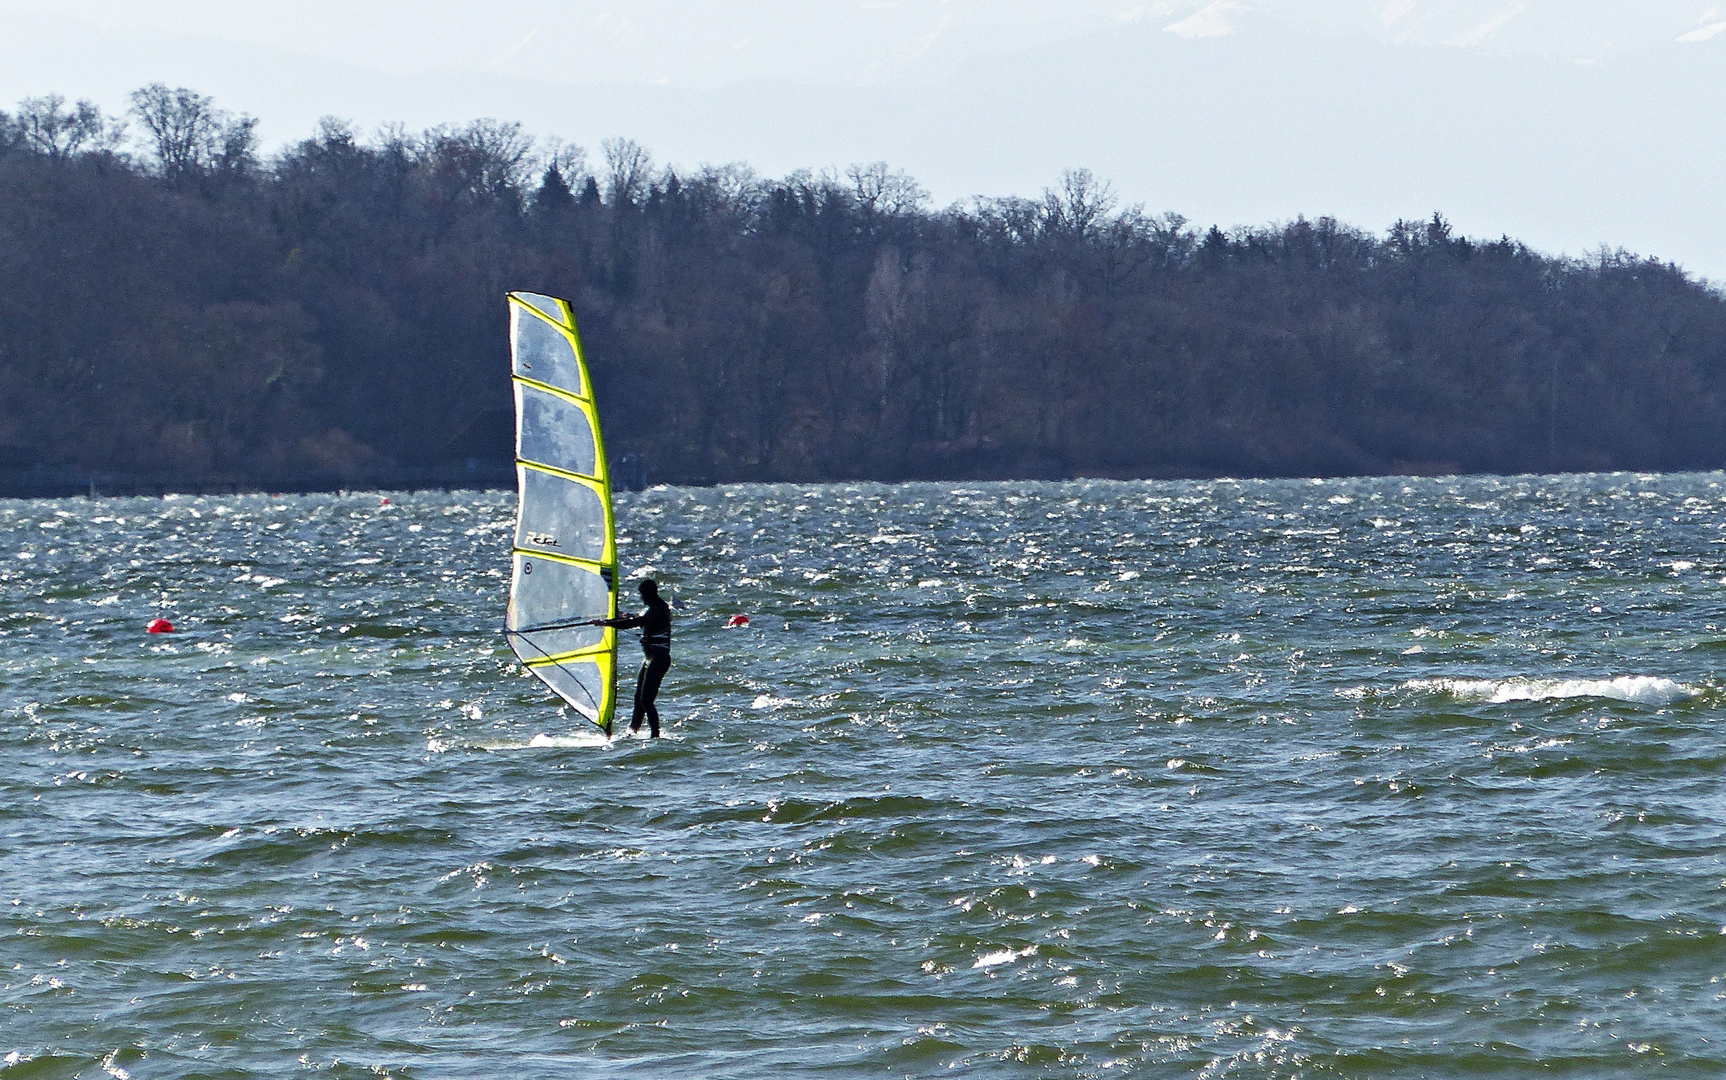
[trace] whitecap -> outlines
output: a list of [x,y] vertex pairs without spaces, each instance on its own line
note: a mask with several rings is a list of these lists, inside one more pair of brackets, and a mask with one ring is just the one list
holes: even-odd
[[1439,679],[1417,679],[1404,684],[1408,689],[1444,694],[1463,700],[1496,703],[1567,699],[1591,697],[1654,705],[1665,705],[1698,696],[1701,690],[1663,677],[1647,676],[1621,676],[1610,679],[1549,679],[1515,678],[1503,680]]
[[[490,740],[460,743],[462,749],[497,752],[554,748],[605,748],[611,744],[611,739],[596,728],[592,731],[566,735],[536,734],[526,741],[512,740]],[[433,738],[428,741],[428,750],[433,753],[446,752],[455,748],[449,741]],[[620,734],[616,737],[620,740],[627,738],[627,734]]]
[[115,1080],[131,1080],[132,1074],[117,1063],[120,1051],[117,1047],[100,1060],[100,1068]]
[[973,965],[973,969],[985,969],[1012,962],[1017,959],[1034,955],[1037,951],[1037,946],[1032,945],[1020,950],[1004,949],[979,955]]
[[[611,741],[601,732],[595,731],[590,734],[586,733],[562,736],[539,733],[533,736],[526,745],[527,748],[575,748],[605,746]],[[502,750],[511,747],[497,747]]]

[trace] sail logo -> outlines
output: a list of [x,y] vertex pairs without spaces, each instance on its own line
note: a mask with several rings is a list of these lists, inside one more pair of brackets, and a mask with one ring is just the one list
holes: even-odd
[[533,533],[529,532],[526,538],[528,542],[537,546],[548,547],[555,547],[559,546],[555,536],[547,533]]

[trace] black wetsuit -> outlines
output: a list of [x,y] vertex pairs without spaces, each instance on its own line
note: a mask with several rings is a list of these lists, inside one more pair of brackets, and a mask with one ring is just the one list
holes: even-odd
[[653,737],[660,737],[660,724],[655,702],[663,677],[670,665],[671,625],[671,610],[663,599],[655,597],[639,615],[619,618],[612,624],[622,629],[641,627],[644,661],[638,673],[630,731],[639,731],[645,716]]

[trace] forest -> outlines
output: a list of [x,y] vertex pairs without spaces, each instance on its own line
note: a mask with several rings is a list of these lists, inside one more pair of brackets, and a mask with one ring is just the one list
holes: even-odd
[[123,117],[53,95],[25,100],[0,120],[0,473],[97,470],[117,475],[289,486],[308,475],[361,483],[393,470],[506,464],[513,452],[505,293],[516,288],[568,297],[580,322],[614,464],[630,483],[1425,473],[1712,469],[1726,465],[1726,296],[1672,264],[1609,249],[1585,259],[1550,258],[1514,240],[1457,236],[1439,213],[1373,233],[1324,217],[1224,230],[1118,203],[1106,181],[1074,169],[1037,197],[982,199],[936,209],[914,179],[881,163],[767,179],[742,164],[671,169],[623,137],[588,152],[493,121],[363,135],[338,119],[271,155],[259,149],[255,122],[185,87],[140,88]]

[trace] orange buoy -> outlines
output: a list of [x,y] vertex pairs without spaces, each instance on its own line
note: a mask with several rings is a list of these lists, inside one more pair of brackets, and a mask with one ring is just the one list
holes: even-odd
[[147,624],[146,629],[147,633],[154,634],[171,633],[175,631],[173,624],[168,620],[164,618],[157,618],[152,620]]
[[750,624],[750,620],[748,616],[741,614],[737,614],[730,617],[726,625],[727,628],[736,628],[745,627]]

